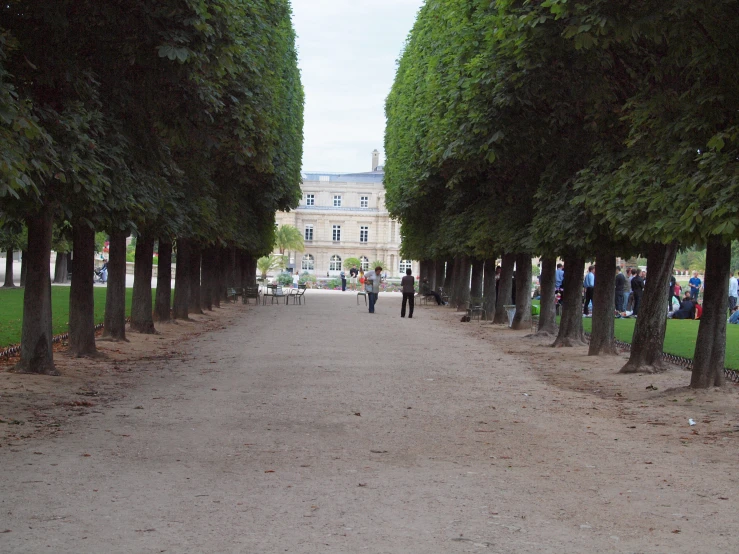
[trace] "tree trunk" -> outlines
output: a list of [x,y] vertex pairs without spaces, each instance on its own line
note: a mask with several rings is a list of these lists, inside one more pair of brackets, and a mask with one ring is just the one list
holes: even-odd
[[582,326],[582,286],[585,261],[582,257],[572,255],[564,257],[565,267],[565,272],[563,286],[562,313],[558,335],[552,346],[557,347],[572,347],[585,345],[585,339]]
[[236,271],[235,249],[233,248],[223,249],[227,256],[227,288],[233,288],[237,286]]
[[516,310],[511,328],[515,330],[531,329],[531,300],[532,268],[531,255],[527,253],[520,253],[515,256],[516,262]]
[[144,334],[152,334],[156,332],[153,320],[152,297],[151,280],[152,282],[153,264],[154,238],[149,235],[139,235],[136,242],[134,274],[134,281],[131,314],[131,329]]
[[6,266],[4,283],[3,288],[15,288],[13,274],[13,260],[14,250],[11,248],[9,248],[6,253]]
[[497,295],[495,285],[496,281],[495,276],[496,259],[488,259],[484,261],[483,270],[483,307],[486,313],[486,320],[491,321],[493,320],[495,312]]
[[166,322],[170,321],[171,290],[171,274],[172,246],[172,242],[160,238],[158,248],[157,284],[154,315],[156,321],[162,322]]
[[28,254],[27,250],[21,250],[21,268],[20,283],[20,287],[25,287],[26,283],[27,271],[28,266],[27,265],[27,254]]
[[614,251],[608,247],[596,251],[595,282],[593,301],[591,338],[588,352],[588,356],[614,355],[618,353],[615,343],[614,327],[615,291],[615,280],[616,258]]
[[483,275],[484,261],[476,258],[472,258],[471,263],[471,274],[470,297],[481,299],[483,296]]
[[435,264],[434,279],[432,283],[430,283],[432,290],[438,290],[438,288],[443,286],[445,273],[445,261],[442,259],[436,259]]
[[215,282],[216,280],[214,276],[216,273],[214,265],[215,260],[214,247],[206,247],[202,253],[202,295],[201,299],[203,308],[213,312],[213,295],[215,291]]
[[731,242],[724,243],[720,236],[711,236],[708,241],[706,257],[706,265],[703,310],[699,326],[693,364],[690,388],[701,388],[719,387],[725,384],[724,367],[725,363],[726,335],[727,292],[731,258]]
[[454,278],[455,260],[452,258],[446,260],[445,267],[445,277],[443,283],[443,289],[447,294],[451,295],[453,287]]
[[110,234],[109,247],[108,278],[107,287],[103,337],[122,341],[126,341],[125,326],[126,316],[125,312],[126,266],[126,239],[128,235],[127,231],[116,230]]
[[[211,299],[211,305],[217,308],[221,308],[221,299],[219,291],[218,262],[219,257],[217,249],[209,249],[209,264],[211,265],[209,273],[209,291]],[[243,287],[243,284],[238,286]]]
[[226,302],[228,299],[227,291],[229,286],[228,281],[228,250],[224,248],[220,248],[218,251],[217,261],[218,273],[217,271],[218,289],[218,293],[222,301]]
[[54,277],[53,283],[58,284],[63,284],[67,283],[67,263],[68,253],[58,252],[57,253],[55,264]]
[[244,274],[243,282],[243,286],[257,286],[256,275],[257,270],[256,265],[257,260],[252,254],[248,252],[244,252],[243,255],[242,267]]
[[498,283],[498,290],[494,320],[495,323],[507,324],[508,320],[507,312],[504,306],[510,304],[512,300],[512,283],[513,269],[515,261],[515,254],[504,254],[502,257],[500,277]]
[[74,357],[93,356],[97,354],[95,339],[94,292],[94,268],[95,230],[83,222],[77,221],[73,226],[73,237],[74,267],[70,289],[69,316],[69,338],[70,354]]
[[454,294],[452,303],[457,309],[464,308],[470,297],[470,284],[471,268],[470,257],[466,255],[460,255],[458,258],[458,264],[455,270]]
[[45,206],[40,213],[27,217],[26,222],[28,230],[28,249],[24,256],[27,266],[26,288],[24,294],[21,345],[21,358],[13,370],[19,373],[30,373],[56,376],[60,374],[54,366],[52,344],[52,314],[51,305],[50,258],[53,220],[51,211]]
[[201,253],[200,246],[192,241],[189,262],[189,292],[188,309],[190,313],[198,314],[202,314],[201,293]]
[[177,256],[175,286],[175,292],[173,306],[173,317],[176,319],[189,319],[189,314],[188,310],[190,291],[189,275],[190,257],[190,239],[179,237],[177,239]]
[[555,295],[556,261],[556,257],[544,257],[541,259],[540,300],[540,309],[539,324],[537,336],[551,336],[557,334]]
[[[666,244],[653,244],[649,247],[647,260],[649,269],[649,273],[634,332],[629,362],[619,371],[623,373],[632,373],[639,372],[652,373],[665,370],[665,366],[662,360],[663,347],[666,328],[666,320],[668,295],[666,293],[677,250],[677,243]],[[726,297],[726,289],[722,292]]]

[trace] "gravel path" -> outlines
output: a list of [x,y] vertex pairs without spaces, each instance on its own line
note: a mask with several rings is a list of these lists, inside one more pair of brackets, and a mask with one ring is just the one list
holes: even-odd
[[246,306],[233,326],[192,339],[178,359],[144,361],[135,368],[137,382],[123,397],[71,424],[70,433],[49,440],[32,439],[15,449],[0,448],[0,533],[0,552],[150,553],[159,552],[308,553],[585,552],[736,552],[739,547],[735,525],[737,482],[723,477],[736,461],[736,439],[689,449],[659,426],[622,422],[622,406],[614,400],[557,385],[519,354],[504,346],[510,331],[499,344],[472,334],[448,309],[418,306],[413,320],[399,318],[400,295],[382,294],[374,316],[350,294],[321,294],[310,291],[305,306]]

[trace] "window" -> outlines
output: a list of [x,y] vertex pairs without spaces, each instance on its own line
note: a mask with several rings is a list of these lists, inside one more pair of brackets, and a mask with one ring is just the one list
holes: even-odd
[[369,201],[369,197],[367,196],[361,196],[360,199],[360,208],[368,208]]
[[329,271],[341,271],[341,262],[342,262],[341,258],[337,255],[333,255],[330,259]]
[[338,242],[341,240],[341,227],[338,225],[333,225],[333,230],[332,237],[333,241]]
[[305,230],[304,239],[307,241],[312,241],[313,239],[313,226],[314,225],[310,224],[305,226]]
[[307,194],[306,197],[306,206],[314,206],[315,204],[315,195],[313,194]]
[[330,180],[330,176],[319,176],[319,182],[329,182]]
[[401,275],[405,275],[407,269],[412,269],[412,261],[410,260],[401,260],[399,266],[399,272]]
[[303,271],[315,271],[315,264],[314,257],[309,254],[305,254],[302,259],[301,267]]
[[341,207],[342,203],[342,199],[341,195],[334,195],[333,198],[333,206],[336,207]]
[[369,270],[369,260],[367,257],[363,256],[360,258],[361,262],[361,270],[365,272]]
[[360,226],[360,242],[363,243],[367,243],[368,241],[368,226]]

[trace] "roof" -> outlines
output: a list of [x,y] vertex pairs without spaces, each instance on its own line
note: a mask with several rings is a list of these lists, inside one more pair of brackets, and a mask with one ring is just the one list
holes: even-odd
[[348,173],[344,174],[340,173],[314,172],[309,172],[303,173],[303,181],[321,181],[321,176],[325,182],[327,177],[329,182],[342,182],[365,183],[383,183],[384,171],[373,171],[375,172],[355,173]]

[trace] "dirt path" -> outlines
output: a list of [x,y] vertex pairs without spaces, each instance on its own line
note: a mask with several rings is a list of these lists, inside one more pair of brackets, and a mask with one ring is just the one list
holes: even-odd
[[737,390],[698,394],[665,389],[688,381],[684,371],[657,377],[615,376],[619,360],[595,361],[573,349],[555,351],[500,327],[458,323],[446,308],[419,307],[413,320],[399,318],[400,296],[382,295],[374,317],[349,294],[313,294],[304,306],[239,306],[231,326],[183,342],[181,356],[143,361],[128,369],[127,388],[78,417],[65,420],[58,435],[13,441],[0,447],[0,532],[1,552],[265,552],[341,553],[552,552],[617,552],[684,553],[737,551]]

